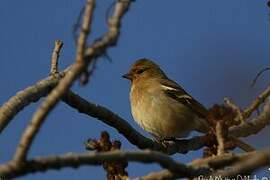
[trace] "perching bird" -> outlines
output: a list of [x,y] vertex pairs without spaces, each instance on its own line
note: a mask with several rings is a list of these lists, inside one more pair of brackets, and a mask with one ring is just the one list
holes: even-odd
[[134,119],[141,127],[152,135],[158,140],[186,137],[189,133],[194,130],[205,133],[209,130],[209,126],[206,120],[207,110],[198,102],[187,93],[182,87],[172,80],[170,80],[157,64],[150,60],[146,59],[138,59],[131,67],[128,73],[122,76],[131,81],[130,99],[132,114]]

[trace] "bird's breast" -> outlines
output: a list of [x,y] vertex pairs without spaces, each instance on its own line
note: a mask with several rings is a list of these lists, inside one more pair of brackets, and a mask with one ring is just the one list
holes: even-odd
[[193,118],[187,110],[185,106],[173,100],[166,96],[163,92],[156,90],[152,91],[148,89],[132,86],[131,88],[130,95],[131,109],[133,117],[138,124],[145,130],[158,137],[180,137],[187,133],[190,129],[190,118]]

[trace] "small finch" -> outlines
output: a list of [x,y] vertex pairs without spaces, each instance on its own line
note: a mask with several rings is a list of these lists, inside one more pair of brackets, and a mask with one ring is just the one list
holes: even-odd
[[130,100],[131,108],[133,117],[138,124],[145,130],[155,137],[158,140],[170,139],[186,137],[193,130],[205,133],[209,130],[209,125],[205,119],[207,115],[207,109],[188,94],[182,87],[172,80],[170,80],[157,64],[150,60],[146,59],[138,59],[131,67],[128,73],[122,76],[131,81]]

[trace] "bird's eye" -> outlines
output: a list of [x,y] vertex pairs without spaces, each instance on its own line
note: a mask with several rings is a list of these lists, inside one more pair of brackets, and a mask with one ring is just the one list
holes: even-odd
[[141,69],[137,71],[137,74],[140,74],[144,72],[145,70],[146,69]]

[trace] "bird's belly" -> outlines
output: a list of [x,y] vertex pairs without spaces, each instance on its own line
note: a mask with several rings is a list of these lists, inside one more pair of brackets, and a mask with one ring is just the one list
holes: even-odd
[[[166,103],[169,102],[159,97],[158,98],[154,97],[151,98],[145,98],[143,103],[139,101],[137,102],[133,102],[132,114],[135,120],[142,128],[150,133],[155,136],[160,138],[179,137],[185,137],[192,129],[192,124],[194,117],[185,106],[177,102]],[[145,102],[146,99],[150,102]]]

